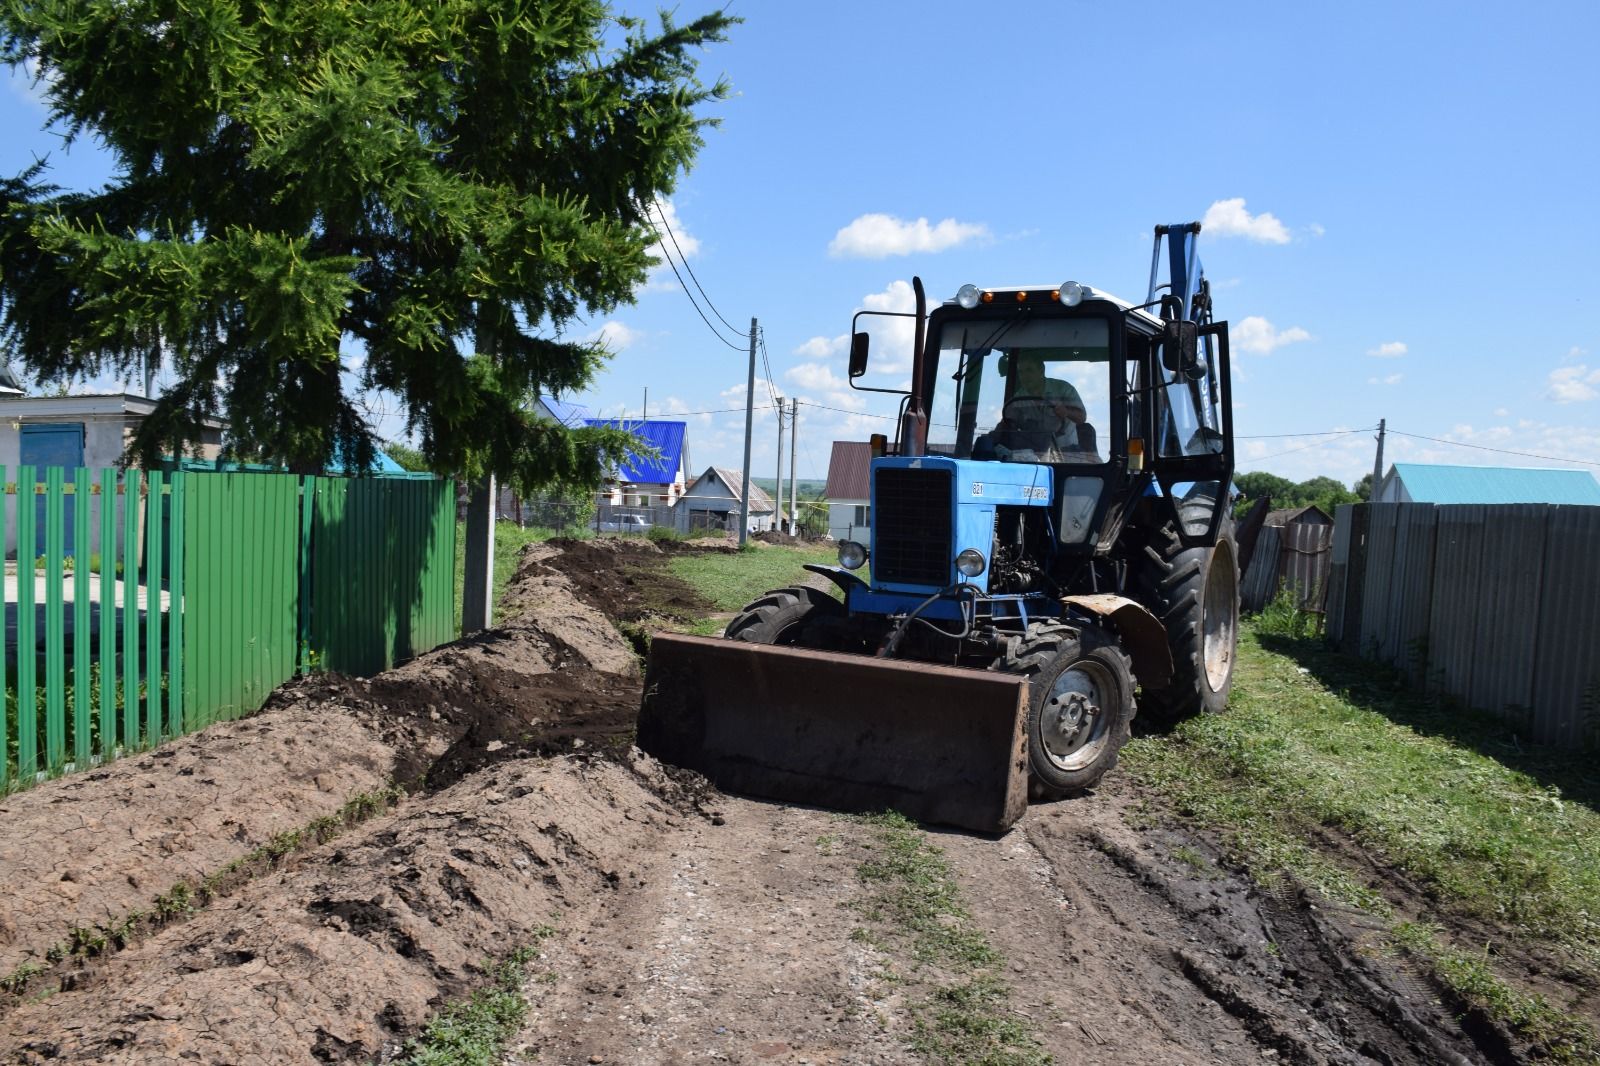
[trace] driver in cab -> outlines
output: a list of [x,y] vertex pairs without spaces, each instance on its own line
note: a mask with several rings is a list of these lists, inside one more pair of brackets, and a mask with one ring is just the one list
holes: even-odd
[[1046,376],[1043,358],[1034,354],[1019,353],[1012,356],[1016,360],[1015,377],[1011,397],[1004,405],[1001,419],[993,432],[975,442],[973,457],[1028,460],[1047,460],[1067,457],[1097,461],[1093,427],[1087,423],[1087,411],[1076,388],[1068,382]]

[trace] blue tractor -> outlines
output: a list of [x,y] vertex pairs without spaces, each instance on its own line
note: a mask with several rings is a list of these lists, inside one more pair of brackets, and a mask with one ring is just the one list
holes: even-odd
[[[1210,292],[1195,252],[1199,223],[1157,227],[1147,301],[1136,306],[1086,284],[1005,288],[966,286],[930,312],[918,279],[910,389],[902,398],[896,438],[873,440],[869,543],[840,542],[838,567],[812,566],[840,591],[800,586],[775,590],[746,607],[718,640],[660,635],[652,643],[639,729],[640,746],[667,761],[703,771],[723,788],[856,810],[891,807],[925,820],[1002,832],[1035,800],[1090,790],[1114,766],[1137,709],[1160,721],[1225,707],[1231,685],[1238,616],[1238,571],[1229,515],[1233,458],[1227,325],[1213,319]],[[872,354],[861,311],[852,327],[851,384],[865,373]]]

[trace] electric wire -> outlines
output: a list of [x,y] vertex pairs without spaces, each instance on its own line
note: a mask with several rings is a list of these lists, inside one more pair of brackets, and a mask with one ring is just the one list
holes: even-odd
[[728,321],[715,306],[699,281],[677,241],[666,215],[658,202],[651,202],[685,268],[710,309],[735,335],[747,335]]
[[[728,340],[707,317],[692,293],[684,282],[676,263],[664,245],[660,245],[661,250],[681,288],[701,319],[716,338],[731,349],[740,352],[745,352],[745,348]],[[747,340],[749,334],[743,334]],[[688,267],[686,259],[684,266]]]
[[1399,436],[1424,440],[1440,444],[1523,457],[1600,467],[1600,462],[1592,460],[1575,459],[1460,442],[1397,430],[1388,427],[1387,432]]

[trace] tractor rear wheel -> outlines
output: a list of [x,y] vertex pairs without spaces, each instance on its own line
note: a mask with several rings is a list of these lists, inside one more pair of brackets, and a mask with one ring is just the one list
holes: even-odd
[[998,668],[1030,678],[1029,704],[1026,723],[1031,783],[1030,792],[1036,799],[1058,798],[1090,789],[1115,766],[1120,750],[1129,738],[1134,713],[1133,682],[1128,658],[1110,635],[1095,629],[1079,629],[1058,623],[1040,623],[1029,626],[1025,635],[1014,640]]
[[1239,579],[1232,521],[1225,521],[1215,546],[1184,548],[1170,525],[1162,529],[1145,549],[1148,559],[1139,583],[1140,600],[1160,618],[1167,632],[1173,663],[1171,682],[1157,690],[1142,690],[1139,709],[1155,721],[1166,724],[1200,713],[1219,713],[1227,707],[1237,650],[1239,607]]
[[770,591],[751,603],[730,622],[724,632],[725,638],[755,643],[778,645],[817,646],[818,621],[841,618],[845,615],[844,605],[824,591],[806,586],[794,586]]

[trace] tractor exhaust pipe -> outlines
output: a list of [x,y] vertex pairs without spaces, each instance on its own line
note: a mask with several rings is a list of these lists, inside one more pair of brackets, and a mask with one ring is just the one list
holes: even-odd
[[901,455],[924,456],[926,449],[927,415],[923,397],[924,384],[926,324],[926,299],[924,286],[919,276],[913,276],[912,283],[915,299],[915,326],[912,377],[912,390],[901,426],[900,439],[902,443]]

